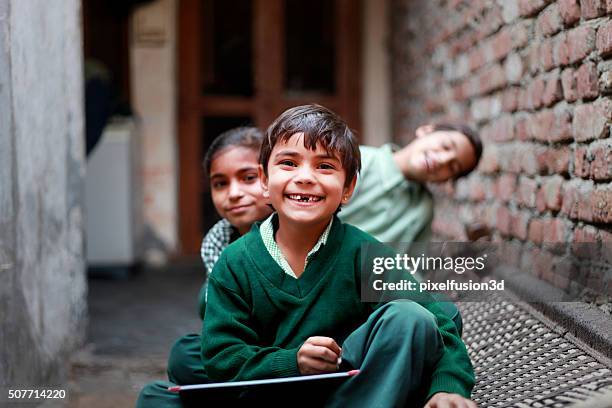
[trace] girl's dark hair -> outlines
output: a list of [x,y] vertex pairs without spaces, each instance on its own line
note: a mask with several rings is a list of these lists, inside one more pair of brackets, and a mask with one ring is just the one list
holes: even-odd
[[230,147],[243,147],[259,152],[263,139],[263,132],[259,129],[255,127],[237,127],[222,133],[214,139],[207,151],[204,158],[203,165],[207,175],[209,175],[212,162],[218,154]]
[[345,187],[349,185],[361,168],[361,158],[358,144],[353,133],[346,123],[334,112],[322,106],[315,104],[310,104],[291,108],[282,113],[269,127],[261,147],[259,161],[263,167],[263,171],[267,176],[267,167],[272,150],[276,144],[285,142],[297,133],[304,133],[304,147],[314,151],[319,143],[330,155],[337,155],[346,173]]
[[475,130],[468,126],[464,124],[460,123],[439,123],[433,125],[434,131],[455,131],[465,135],[474,150],[475,154],[475,164],[473,168],[466,170],[460,174],[459,174],[454,178],[459,178],[464,176],[468,174],[475,168],[479,161],[481,157],[483,148],[481,139],[479,135]]

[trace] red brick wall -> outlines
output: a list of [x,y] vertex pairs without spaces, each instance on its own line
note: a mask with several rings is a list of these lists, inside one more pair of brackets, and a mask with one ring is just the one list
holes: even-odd
[[[612,139],[610,135],[612,108],[612,0],[487,0],[392,0],[392,30],[391,41],[395,136],[398,141],[408,142],[418,124],[431,120],[449,118],[465,120],[479,130],[485,144],[483,158],[477,172],[457,182],[432,187],[437,202],[434,232],[442,239],[466,240],[465,226],[477,222],[486,224],[493,232],[493,239],[509,243],[511,261],[520,266],[522,252],[535,250],[539,255],[538,267],[527,267],[531,272],[561,288],[577,290],[585,286],[612,294],[612,278],[610,271],[612,244],[592,251],[579,251],[570,242],[612,242]],[[567,242],[567,249],[561,253],[549,253],[543,242]]]

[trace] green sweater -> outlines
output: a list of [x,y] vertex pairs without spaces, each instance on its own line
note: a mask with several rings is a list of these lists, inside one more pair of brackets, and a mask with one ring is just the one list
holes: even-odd
[[[202,332],[202,358],[207,375],[214,381],[233,381],[294,376],[300,375],[297,364],[297,351],[309,336],[325,336],[334,338],[339,345],[359,326],[366,321],[369,314],[380,305],[360,302],[360,254],[362,242],[379,242],[361,230],[341,222],[336,217],[326,245],[313,257],[299,279],[288,276],[271,257],[265,248],[256,223],[251,231],[226,248],[211,273],[208,291],[208,302]],[[465,347],[453,323],[435,303],[428,302],[421,304],[436,316],[445,347],[444,352],[432,375],[428,397],[437,392],[457,393],[469,398],[474,382],[473,370]]]

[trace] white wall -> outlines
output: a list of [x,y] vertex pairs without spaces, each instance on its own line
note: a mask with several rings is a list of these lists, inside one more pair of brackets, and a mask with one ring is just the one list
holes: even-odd
[[[144,221],[156,239],[161,240],[168,250],[173,251],[177,246],[178,217],[177,212],[178,195],[177,128],[176,34],[177,0],[159,0],[138,8],[133,14],[131,42],[130,46],[132,97],[133,107],[140,120],[142,177],[143,183],[142,189],[144,212]],[[161,261],[162,253],[149,251],[145,254],[149,261]]]

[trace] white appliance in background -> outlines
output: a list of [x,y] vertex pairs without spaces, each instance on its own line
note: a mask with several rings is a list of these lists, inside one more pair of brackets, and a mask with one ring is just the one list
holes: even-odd
[[140,146],[137,128],[132,118],[112,120],[106,128],[100,140],[88,158],[85,187],[86,203],[86,253],[89,266],[98,267],[129,267],[141,260],[141,247],[143,227],[139,152]]

